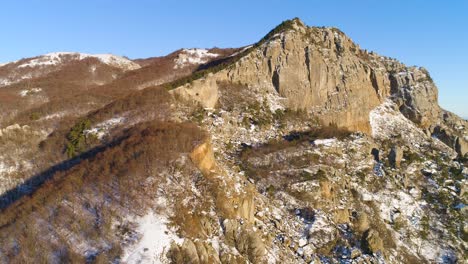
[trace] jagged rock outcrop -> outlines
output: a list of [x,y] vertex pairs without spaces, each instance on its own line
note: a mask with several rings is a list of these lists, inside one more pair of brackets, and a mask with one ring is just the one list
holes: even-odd
[[390,165],[391,166],[394,168],[399,168],[403,157],[403,151],[401,147],[397,146],[393,146],[390,151],[389,155],[389,159]]
[[383,249],[384,251],[383,242],[380,236],[379,232],[373,229],[369,229],[364,233],[362,242],[364,247],[366,251],[374,253],[381,252]]
[[430,131],[432,135],[438,138],[443,142],[454,149],[461,156],[465,156],[468,151],[468,121],[464,120],[452,113],[444,110],[442,110],[441,115],[439,119],[439,123],[432,125]]
[[287,107],[293,109],[304,109],[311,112],[326,124],[334,124],[354,130],[369,131],[368,112],[380,103],[382,98],[389,93],[389,82],[384,72],[372,68],[369,63],[360,58],[360,50],[351,40],[338,30],[331,28],[323,29],[306,27],[299,21],[294,21],[292,29],[275,35],[268,41],[239,62],[235,69],[227,74],[232,81],[257,85],[272,85],[279,95],[285,98]]
[[427,70],[423,68],[412,67],[406,68],[401,65],[388,69],[391,71],[390,75],[392,98],[399,106],[401,113],[406,117],[433,136],[435,136],[443,142],[457,151],[458,154],[462,156],[468,151],[467,130],[467,122],[452,113],[442,109],[438,104],[438,90],[429,74]]
[[264,262],[265,250],[265,246],[261,238],[255,230],[251,226],[247,225],[243,225],[235,220],[225,220],[223,224],[226,242],[228,245],[233,246],[242,254],[246,256],[250,262],[255,263],[260,263]]
[[391,83],[391,90],[393,96],[400,106],[400,111],[409,119],[418,124],[423,128],[428,128],[433,121],[439,118],[441,111],[440,107],[438,105],[438,91],[427,71],[423,68],[412,67],[408,68],[400,66],[396,69],[390,69],[391,72],[389,76]]
[[202,143],[195,148],[190,154],[190,158],[203,174],[207,175],[211,173],[215,170],[216,166],[216,162],[214,158],[214,155],[211,144],[209,140],[206,140],[208,141]]
[[216,264],[221,262],[218,255],[216,251],[210,244],[204,243],[198,240],[194,242],[189,239],[185,239],[181,245],[177,245],[176,243],[172,243],[171,247],[167,254],[168,259],[173,263],[181,264],[184,263],[191,263],[196,264],[211,263]]
[[[219,208],[224,212],[226,216],[236,216],[241,218],[252,224],[254,217],[254,196],[255,190],[253,186],[245,187],[245,192],[241,194],[233,196],[230,196],[222,189],[217,188],[216,193]],[[208,179],[215,185],[219,184],[219,175],[222,175],[226,173],[217,166],[212,146],[210,140],[206,138],[206,141],[198,145],[189,155],[192,161],[203,174]]]

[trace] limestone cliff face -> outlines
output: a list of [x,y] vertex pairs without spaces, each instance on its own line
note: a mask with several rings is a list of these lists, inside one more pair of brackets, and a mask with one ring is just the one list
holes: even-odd
[[[369,112],[388,98],[392,98],[400,106],[400,110],[405,116],[430,133],[434,133],[436,127],[443,127],[449,136],[449,146],[458,143],[459,147],[467,143],[462,134],[453,135],[453,128],[448,129],[444,117],[445,112],[438,105],[437,88],[424,68],[408,67],[395,60],[362,50],[342,32],[334,28],[307,27],[299,19],[291,20],[288,27],[258,43],[243,57],[231,66],[176,89],[172,92],[197,101],[205,107],[214,109],[218,100],[218,85],[221,81],[245,84],[250,87],[262,87],[284,98],[285,107],[296,110],[301,109],[307,111],[326,125],[332,124],[354,131],[370,132]],[[453,127],[458,120],[448,127]]]
[[300,21],[296,20],[291,29],[277,34],[259,46],[232,66],[208,77],[203,80],[199,80],[179,89],[176,93],[191,97],[209,108],[215,107],[218,92],[216,82],[221,81],[228,81],[245,84],[252,86],[267,86],[286,99],[286,107],[297,110],[301,109],[309,111],[317,115],[321,121],[327,124],[331,123],[354,130],[369,131],[368,113],[390,94],[390,81],[384,68],[375,68],[365,59],[366,53],[362,51],[347,37],[337,29],[327,28],[310,28],[303,25]]
[[292,109],[303,109],[311,112],[327,125],[331,123],[354,130],[369,131],[368,113],[382,101],[390,93],[390,83],[385,71],[374,68],[359,56],[360,52],[356,45],[342,33],[335,29],[307,28],[297,23],[295,29],[290,31],[279,34],[250,54],[248,58],[243,59],[228,74],[232,81],[257,85],[272,85],[279,94],[287,99],[286,106]]

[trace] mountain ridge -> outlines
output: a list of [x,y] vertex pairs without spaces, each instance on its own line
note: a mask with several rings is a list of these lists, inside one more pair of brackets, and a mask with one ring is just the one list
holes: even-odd
[[[466,199],[467,189],[466,122],[437,105],[437,88],[424,68],[406,66],[395,60],[362,50],[338,29],[307,27],[297,18],[282,23],[254,45],[237,49],[179,50],[166,56],[137,60],[141,68],[124,72],[102,64],[94,76],[91,70],[97,60],[89,59],[68,64],[56,72],[0,88],[0,99],[11,104],[1,106],[11,112],[10,117],[0,121],[0,153],[0,173],[1,201],[0,222],[0,263],[19,262],[159,263],[329,263],[347,260],[352,263],[456,263],[466,259]],[[30,178],[43,170],[49,173],[42,178]]]

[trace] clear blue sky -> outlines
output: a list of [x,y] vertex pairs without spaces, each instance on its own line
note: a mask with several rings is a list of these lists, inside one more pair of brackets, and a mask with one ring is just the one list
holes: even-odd
[[163,55],[182,47],[238,47],[255,42],[283,20],[299,16],[308,25],[339,27],[363,48],[396,58],[409,65],[426,66],[439,88],[439,99],[442,106],[464,117],[468,117],[468,1],[462,0],[445,1],[431,0],[393,0],[389,1],[355,0],[330,1],[296,0],[208,0],[125,1],[111,0],[6,0],[0,2],[0,63],[55,51],[75,51],[93,53],[111,53],[137,58]]

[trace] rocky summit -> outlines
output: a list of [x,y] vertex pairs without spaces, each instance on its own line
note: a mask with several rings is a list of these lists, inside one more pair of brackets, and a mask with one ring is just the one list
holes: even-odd
[[0,263],[466,263],[468,248],[468,122],[438,106],[438,91],[428,71],[421,67],[408,67],[396,60],[362,49],[338,28],[309,27],[297,18],[282,23],[253,45],[231,49],[180,49],[166,56],[133,60],[121,56],[58,52],[0,65],[0,196]]

